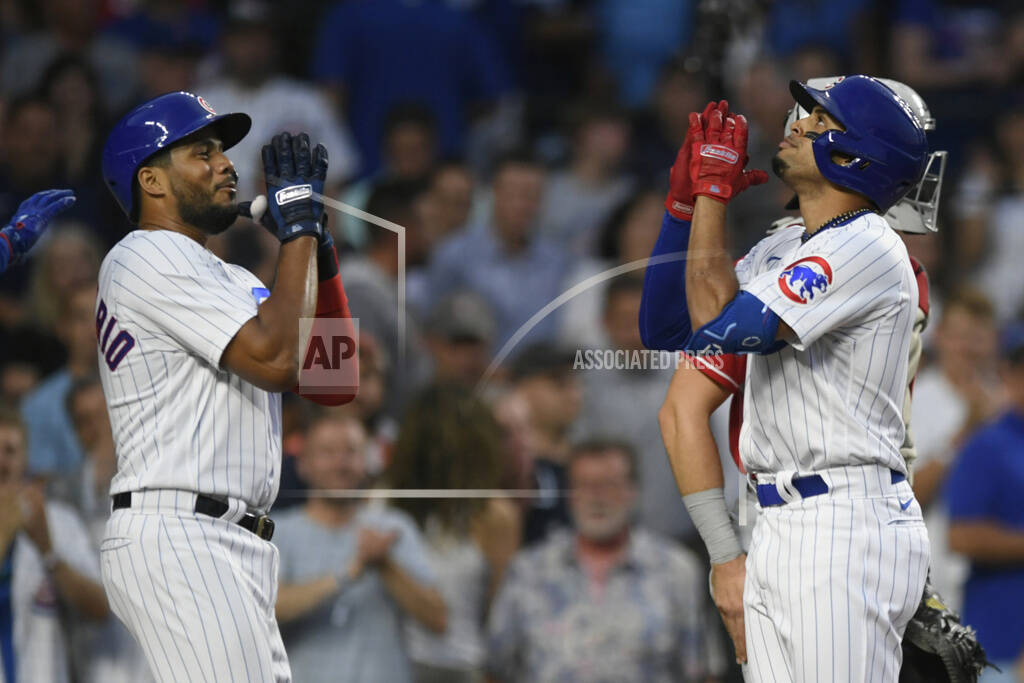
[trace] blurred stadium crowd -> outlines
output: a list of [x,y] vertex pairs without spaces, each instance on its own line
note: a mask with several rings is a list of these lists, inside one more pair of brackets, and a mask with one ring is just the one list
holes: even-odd
[[[1012,389],[1000,380],[1000,335],[1024,310],[1024,11],[1011,0],[298,0],[287,3],[216,0],[0,0],[0,221],[36,190],[71,186],[79,200],[51,229],[28,262],[0,278],[0,643],[8,682],[10,661],[36,661],[39,681],[146,681],[141,654],[98,600],[98,559],[115,456],[96,368],[94,307],[97,271],[105,251],[131,228],[102,183],[98,156],[110,125],[135,104],[168,90],[196,91],[219,112],[245,111],[255,122],[246,140],[231,151],[243,200],[263,191],[257,150],[277,130],[307,131],[330,150],[329,196],[406,227],[407,348],[398,350],[397,236],[336,210],[330,215],[351,310],[360,320],[360,393],[354,404],[328,411],[287,396],[284,409],[286,467],[275,512],[281,561],[278,613],[296,681],[673,681],[738,680],[706,586],[706,557],[678,495],[660,438],[657,416],[672,370],[573,369],[576,349],[639,350],[640,268],[590,287],[525,331],[481,392],[474,391],[492,361],[529,318],[564,291],[591,276],[647,257],[657,236],[670,167],[692,111],[721,96],[751,120],[751,166],[768,169],[790,105],[788,80],[862,72],[902,80],[922,94],[938,124],[929,143],[950,153],[937,234],[903,236],[931,276],[932,311],[912,409],[919,459],[915,489],[928,514],[936,585],[979,629],[992,658],[1013,660],[1024,650],[1024,554],[983,561],[949,538],[949,503],[978,481],[965,459],[980,450],[971,437],[1003,412]],[[736,258],[756,242],[789,198],[774,181],[733,202],[731,234]],[[272,282],[277,240],[242,218],[210,248]],[[373,489],[503,489],[534,492],[517,498],[395,499],[386,504],[306,494],[308,489]],[[1000,602],[971,603],[970,580],[1001,575]],[[45,485],[44,519],[17,506],[15,491]],[[37,550],[16,548],[50,543],[73,571],[44,569]],[[32,610],[31,628],[11,626],[11,604]],[[1024,429],[1009,448],[1024,461]],[[601,550],[614,538],[626,539],[618,555]],[[1006,519],[1019,545],[1024,519]],[[714,425],[725,452],[725,414]]]

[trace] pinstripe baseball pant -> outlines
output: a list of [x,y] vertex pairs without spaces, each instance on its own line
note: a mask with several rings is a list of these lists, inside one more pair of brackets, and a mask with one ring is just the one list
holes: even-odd
[[230,521],[236,506],[222,519],[191,513],[194,497],[186,492],[154,491],[133,495],[133,508],[115,510],[107,524],[107,534],[101,545],[102,579],[112,609],[140,644],[157,681],[221,681],[286,683],[292,679],[274,613],[277,592],[278,548]]
[[896,683],[902,659],[901,640],[907,624],[916,610],[923,591],[930,555],[929,542],[919,506],[907,481],[891,484],[888,469],[870,466],[837,468],[820,472],[830,489],[828,493],[760,509],[746,563],[744,610],[748,662],[743,671],[747,682],[808,683]]

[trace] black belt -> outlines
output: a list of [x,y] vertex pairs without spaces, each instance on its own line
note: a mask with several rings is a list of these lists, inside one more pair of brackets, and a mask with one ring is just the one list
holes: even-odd
[[[267,541],[271,541],[275,526],[273,520],[266,515],[256,515],[247,513],[235,523]],[[226,502],[201,494],[196,494],[194,512],[213,517],[220,518],[229,511],[229,506]],[[130,508],[132,503],[131,492],[123,492],[112,495],[112,509],[116,510],[126,508]]]

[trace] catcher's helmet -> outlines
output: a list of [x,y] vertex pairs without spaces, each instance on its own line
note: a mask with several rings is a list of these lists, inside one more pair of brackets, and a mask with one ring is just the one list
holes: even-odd
[[[948,152],[944,151],[933,151],[928,154],[925,171],[919,183],[903,198],[892,206],[884,215],[894,229],[907,233],[924,234],[937,231],[937,216]],[[923,98],[911,87],[899,81],[885,78],[877,78],[907,103],[922,125],[926,133],[936,128],[936,122]],[[809,115],[808,111],[798,104],[790,109],[783,133],[784,137],[790,134],[793,125],[796,121]],[[838,77],[809,78],[805,85],[817,89],[823,89],[837,81]],[[798,208],[796,197],[786,209]]]
[[243,113],[218,115],[202,97],[186,92],[174,92],[159,96],[140,105],[128,113],[114,126],[105,143],[102,158],[102,169],[104,180],[120,206],[133,222],[138,219],[133,190],[138,169],[149,159],[161,150],[207,126],[215,126],[225,150],[239,142],[248,132],[251,126],[251,118]]
[[[812,148],[818,168],[825,178],[836,184],[866,196],[884,213],[916,185],[923,175],[927,158],[927,143],[923,126],[908,104],[881,82],[868,76],[856,75],[837,79],[832,85],[819,89],[794,81],[790,82],[790,90],[797,103],[809,112],[816,106],[820,106],[844,126],[845,130],[830,130],[814,139]],[[852,158],[852,162],[844,165],[832,160],[834,152]]]

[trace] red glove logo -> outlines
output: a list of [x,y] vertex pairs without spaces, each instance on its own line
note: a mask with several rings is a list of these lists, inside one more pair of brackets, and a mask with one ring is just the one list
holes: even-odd
[[730,164],[736,164],[739,159],[739,153],[732,149],[720,145],[712,144],[703,144],[700,148],[700,156],[720,160]]
[[[748,160],[747,150],[748,128],[746,119],[741,115],[730,115],[727,102],[723,100],[715,106],[710,106],[701,117],[702,126],[693,136],[696,163],[690,168],[694,196],[703,195],[725,202],[752,185],[762,184],[768,180],[767,174],[760,170],[744,170]],[[691,115],[691,126],[695,116]]]

